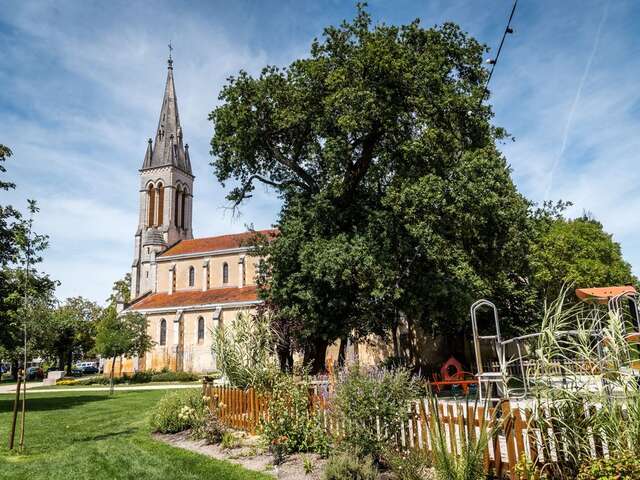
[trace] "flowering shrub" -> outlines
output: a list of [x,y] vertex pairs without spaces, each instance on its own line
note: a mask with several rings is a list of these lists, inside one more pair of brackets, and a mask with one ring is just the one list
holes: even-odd
[[385,465],[394,473],[398,480],[422,480],[426,478],[427,472],[430,462],[427,452],[420,449],[401,450],[398,448],[389,448],[383,454],[383,460]]
[[375,460],[379,460],[383,452],[394,444],[401,430],[401,426],[408,418],[408,402],[416,397],[417,393],[416,383],[410,373],[404,369],[398,369],[394,371],[378,370],[365,372],[362,368],[356,366],[342,373],[338,381],[334,403],[334,413],[340,424],[344,426],[344,433],[340,438],[341,445],[364,456],[372,456]]
[[71,385],[76,385],[80,384],[80,381],[75,379],[60,379],[56,381],[56,385],[68,386]]
[[186,389],[168,393],[158,401],[151,414],[150,421],[150,425],[154,431],[164,433],[174,433],[186,430],[192,428],[196,428],[200,427],[205,418],[205,414],[208,410],[204,403],[200,389]]
[[301,381],[290,375],[280,374],[274,382],[268,407],[268,419],[261,424],[262,436],[274,455],[282,457],[288,454],[296,452],[312,452],[327,455],[329,446],[329,440],[322,426],[318,415],[309,404],[309,385],[308,380],[304,375]]

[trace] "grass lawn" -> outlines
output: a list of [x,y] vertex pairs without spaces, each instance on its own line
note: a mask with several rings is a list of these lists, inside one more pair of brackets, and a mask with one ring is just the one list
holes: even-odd
[[26,453],[20,454],[7,452],[7,441],[10,424],[13,395],[0,395],[0,479],[60,480],[109,479],[168,479],[265,480],[271,477],[245,470],[233,465],[169,446],[153,440],[147,422],[148,410],[167,392],[161,391],[117,392],[112,399],[102,392],[67,392],[43,394],[32,393],[28,398],[28,408],[26,428]]

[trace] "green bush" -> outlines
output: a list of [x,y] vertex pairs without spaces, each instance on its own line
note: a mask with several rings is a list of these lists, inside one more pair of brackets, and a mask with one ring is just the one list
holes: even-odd
[[197,429],[202,425],[205,415],[205,406],[202,397],[202,392],[198,389],[186,389],[167,393],[158,402],[153,409],[150,418],[150,424],[153,431],[164,433],[175,433],[192,428]]
[[271,396],[268,407],[268,419],[261,424],[262,436],[274,455],[281,456],[298,452],[312,452],[324,455],[328,454],[329,444],[329,439],[324,430],[317,412],[309,408],[309,385],[306,375],[300,380],[289,374],[280,374],[276,378],[272,387]]
[[[392,371],[380,370],[367,372],[356,366],[342,373],[336,387],[336,395],[334,403],[336,418],[344,425],[345,431],[340,443],[349,450],[358,452],[365,456],[372,456],[377,462],[385,450],[394,445],[402,425],[408,418],[408,402],[417,396],[417,386],[412,376],[405,368]],[[377,424],[385,428],[376,429]]]
[[581,466],[576,480],[633,480],[640,479],[640,460],[632,452],[619,453],[607,459],[603,458],[594,459],[582,465]]
[[417,449],[401,450],[397,448],[389,448],[383,454],[383,463],[394,473],[398,480],[423,480],[427,475],[427,471],[431,463],[429,456],[425,450]]
[[378,473],[370,457],[361,458],[355,455],[343,453],[338,455],[330,457],[326,465],[322,480],[377,480]]
[[149,370],[147,371],[140,371],[136,372],[130,377],[129,378],[129,383],[135,384],[142,383],[148,383],[152,381],[152,377],[154,372]]
[[189,372],[174,372],[166,371],[168,372],[156,373],[152,374],[150,381],[157,382],[184,382],[195,381],[199,379],[199,377],[197,374]]
[[203,414],[202,421],[193,427],[193,437],[199,439],[204,439],[209,444],[219,444],[222,440],[224,435],[227,431],[226,427],[221,422],[218,416],[208,411]]

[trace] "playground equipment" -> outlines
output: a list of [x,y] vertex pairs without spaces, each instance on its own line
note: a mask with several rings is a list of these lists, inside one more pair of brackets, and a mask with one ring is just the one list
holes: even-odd
[[[475,356],[477,370],[478,390],[480,398],[495,401],[503,399],[521,400],[527,398],[537,379],[530,377],[528,369],[533,363],[530,357],[532,352],[531,343],[544,334],[539,332],[506,339],[501,334],[499,317],[497,307],[490,300],[482,299],[475,302],[470,308]],[[626,341],[631,344],[640,344],[640,313],[638,309],[638,294],[633,286],[620,286],[599,288],[577,289],[576,294],[581,300],[598,305],[607,305],[608,311],[623,314],[625,301],[627,304],[631,320],[623,323],[623,334]],[[598,356],[602,358],[604,333],[602,324],[598,323],[588,334],[592,339]],[[578,378],[582,385],[592,384],[597,388],[604,388],[604,380],[595,375],[584,375],[584,368],[571,377],[574,383]],[[478,315],[482,310],[491,312],[493,329],[489,334],[480,334],[478,326]],[[564,374],[565,368],[558,368],[557,375],[546,376],[545,381],[560,382],[567,388],[572,388]],[[556,338],[586,334],[575,330],[554,331]],[[633,373],[640,377],[640,361],[631,362]],[[488,350],[492,353],[493,362],[484,361]],[[627,324],[634,330],[630,332],[626,332]]]

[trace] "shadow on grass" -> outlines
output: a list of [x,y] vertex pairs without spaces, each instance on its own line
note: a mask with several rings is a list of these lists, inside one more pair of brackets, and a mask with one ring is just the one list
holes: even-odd
[[[34,397],[27,394],[27,411],[37,411],[60,410],[73,408],[80,405],[93,402],[108,400],[110,398],[106,395],[83,395],[71,396],[49,397]],[[0,413],[5,412],[12,411],[14,397],[4,396],[0,398]]]
[[92,435],[81,438],[79,438],[80,441],[87,442],[97,441],[104,440],[115,437],[131,435],[138,432],[138,429],[133,428],[129,428],[121,431],[107,433],[98,435]]

